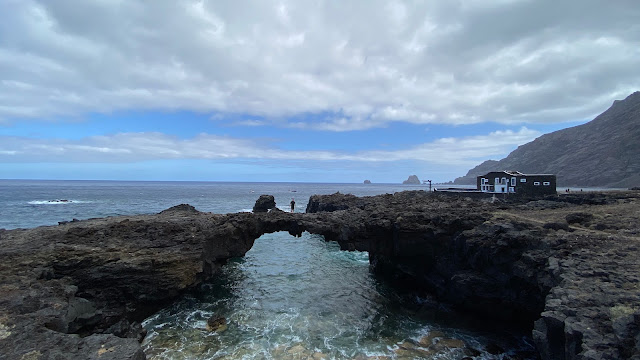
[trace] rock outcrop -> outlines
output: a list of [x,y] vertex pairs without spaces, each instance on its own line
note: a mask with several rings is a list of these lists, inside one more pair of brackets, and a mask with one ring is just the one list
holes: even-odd
[[255,213],[260,212],[267,212],[272,209],[276,207],[275,198],[273,195],[261,195],[256,202],[253,208],[253,212]]
[[29,230],[0,231],[0,327],[6,331],[0,337],[0,358],[19,359],[26,354],[33,354],[33,359],[145,359],[138,342],[145,334],[139,322],[171,302],[182,292],[202,279],[202,248],[213,224],[214,215],[199,213],[192,206],[182,205],[155,215],[119,217],[72,222],[57,226],[41,227]]
[[[261,234],[284,230],[297,237],[304,231],[323,235],[327,241],[337,241],[342,249],[368,251],[373,271],[401,285],[429,293],[471,314],[530,328],[543,359],[637,359],[640,355],[640,308],[640,250],[638,241],[640,194],[633,192],[604,195],[575,194],[516,204],[493,204],[420,191],[365,197],[340,194],[310,197],[306,214],[277,211],[219,215],[200,212],[185,204],[155,214],[71,222],[56,226],[0,232],[0,358],[6,358],[129,359],[144,359],[137,341],[144,335],[140,321],[217,272],[230,258],[243,256]],[[564,225],[559,227],[544,226],[553,223]]]
[[[368,198],[356,198],[336,195],[311,197],[309,209],[330,209],[338,203],[338,213],[349,213],[357,226],[344,229],[333,235],[343,248],[367,250],[375,272],[413,289],[422,288],[439,298],[473,314],[530,326],[534,323],[532,335],[543,359],[640,359],[640,253],[640,196],[632,192],[603,194],[574,194],[518,204],[491,205],[462,199],[439,198],[419,192],[404,192],[391,195]],[[352,231],[363,234],[369,240],[364,243]],[[560,228],[545,226],[552,223],[563,224]],[[369,216],[358,217],[361,212]]]

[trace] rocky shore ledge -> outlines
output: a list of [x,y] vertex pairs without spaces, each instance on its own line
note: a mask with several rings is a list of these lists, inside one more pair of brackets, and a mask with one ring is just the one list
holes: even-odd
[[72,222],[26,230],[0,230],[0,359],[145,359],[139,343],[145,334],[139,322],[214,275],[229,258],[243,256],[261,234],[283,230],[298,236],[304,231],[323,235],[327,241],[337,241],[344,250],[368,250],[373,272],[419,291],[424,291],[474,316],[483,316],[529,327],[542,359],[640,359],[640,192],[566,194],[542,200],[492,203],[416,191],[362,198],[340,194],[311,197],[305,214],[277,211],[220,215],[200,212],[188,205],[180,205],[154,215],[125,216]]

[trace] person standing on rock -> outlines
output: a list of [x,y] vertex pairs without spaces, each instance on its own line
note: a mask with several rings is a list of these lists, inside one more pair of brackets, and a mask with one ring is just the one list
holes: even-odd
[[295,204],[294,198],[293,197],[290,203],[291,210],[292,214],[294,212]]

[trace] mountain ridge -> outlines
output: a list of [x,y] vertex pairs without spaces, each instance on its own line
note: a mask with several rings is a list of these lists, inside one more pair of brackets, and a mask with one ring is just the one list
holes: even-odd
[[640,185],[640,91],[636,91],[622,100],[615,100],[610,108],[587,123],[545,134],[526,144],[520,146],[501,160],[488,160],[473,168],[465,176],[454,179],[454,184],[476,184],[476,177],[491,171],[516,170],[525,173],[546,173],[557,174],[558,186],[611,187],[628,187]]

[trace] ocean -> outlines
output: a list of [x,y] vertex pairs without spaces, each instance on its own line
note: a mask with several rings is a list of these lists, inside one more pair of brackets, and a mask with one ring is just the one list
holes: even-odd
[[[149,333],[142,344],[149,359],[365,359],[369,358],[426,359],[504,359],[506,354],[496,355],[496,349],[521,356],[534,351],[529,336],[469,320],[434,300],[396,291],[392,285],[378,279],[370,272],[367,252],[341,252],[337,244],[325,241],[321,236],[305,233],[300,239],[283,232],[262,235],[245,257],[234,259],[223,268],[222,274],[143,322]],[[278,207],[288,211],[290,199],[295,199],[297,212],[304,212],[309,198],[313,194],[349,193],[362,196],[429,188],[422,185],[378,184],[244,183],[206,182],[42,181],[0,180],[0,228],[11,229],[55,225],[60,221],[110,216],[155,213],[181,203],[191,204],[201,211],[220,213],[250,211],[260,194],[274,195]],[[225,317],[228,324],[224,332],[202,331],[210,316]],[[418,343],[431,335],[432,346]]]

